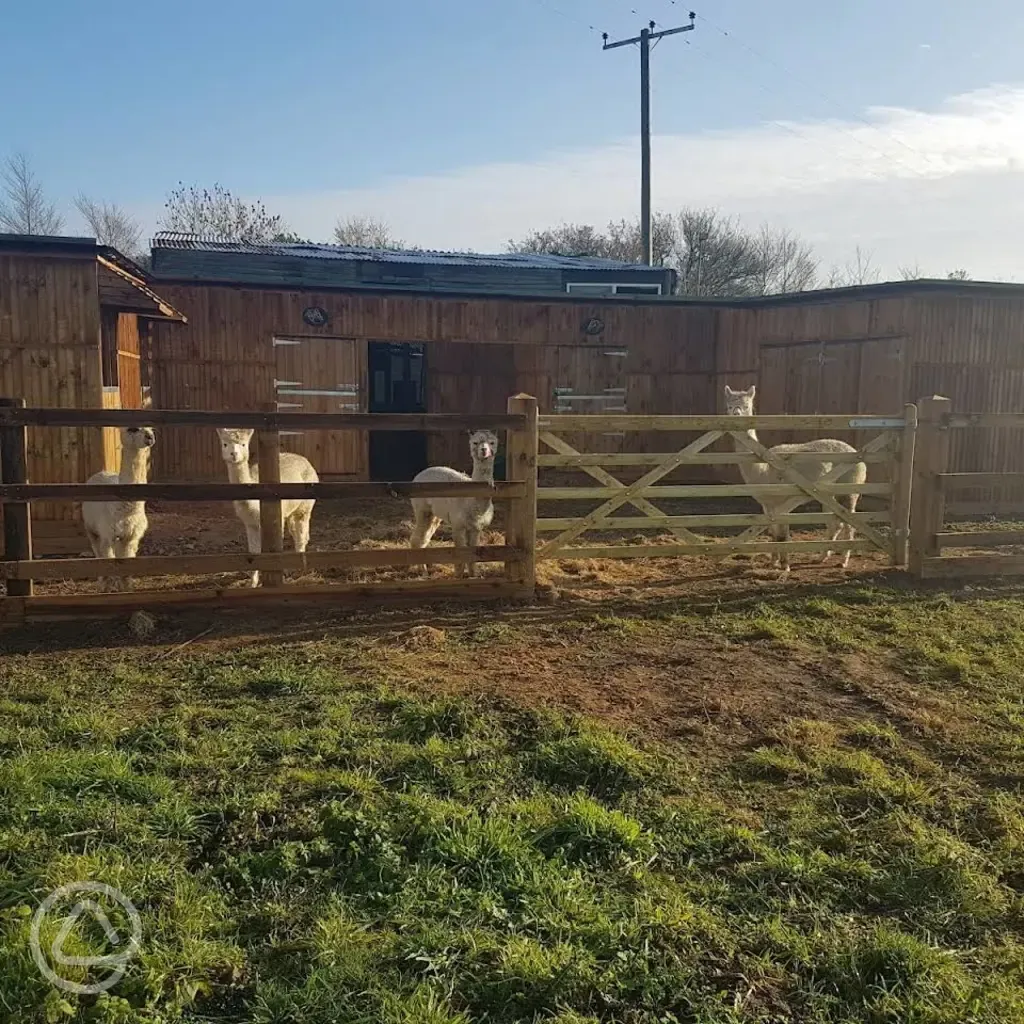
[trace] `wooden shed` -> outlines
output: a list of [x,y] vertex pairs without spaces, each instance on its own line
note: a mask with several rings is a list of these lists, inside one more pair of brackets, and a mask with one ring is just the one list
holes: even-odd
[[[211,252],[190,266],[188,280],[168,275],[155,248],[154,270],[161,291],[190,317],[188,326],[159,330],[152,368],[154,403],[157,407],[207,409],[252,408],[275,400],[281,409],[375,411],[498,413],[509,395],[521,390],[537,395],[543,412],[711,413],[721,410],[722,385],[760,383],[759,411],[766,413],[892,413],[925,394],[947,393],[958,411],[1021,411],[1024,407],[1024,286],[950,281],[904,282],[740,300],[693,300],[622,293],[588,296],[417,292],[403,288],[304,287],[229,280],[243,255],[232,250],[219,265]],[[466,460],[452,439],[407,438],[389,450],[384,439],[352,434],[284,437],[283,444],[308,455],[327,477],[402,478],[429,460]],[[164,479],[219,478],[222,472],[214,439],[185,432],[157,452],[157,472]],[[956,469],[1024,471],[1022,440],[976,431],[954,451]],[[607,436],[599,443],[613,448],[624,440]],[[178,252],[173,265],[178,274],[184,265]]]
[[[30,405],[84,408],[140,408],[143,400],[144,349],[152,322],[184,323],[185,318],[150,288],[145,271],[115,249],[97,244],[93,238],[0,235],[0,396],[25,399]],[[100,469],[118,470],[119,455],[116,431],[79,428],[29,430],[29,479],[40,482],[81,482]],[[32,508],[35,549],[40,554],[81,551],[85,541],[70,503],[38,503]]]

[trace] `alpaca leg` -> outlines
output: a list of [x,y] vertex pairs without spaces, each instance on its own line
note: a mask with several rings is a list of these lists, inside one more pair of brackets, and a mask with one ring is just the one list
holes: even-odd
[[467,553],[466,566],[467,564],[467,576],[474,577],[477,575],[477,565],[475,557],[475,549],[479,546],[480,536],[480,531],[472,526],[467,526],[465,534]]
[[310,516],[295,514],[287,522],[287,528],[296,552],[305,552],[308,546],[310,531]]
[[456,577],[461,578],[469,574],[468,535],[467,527],[460,523],[453,523],[452,526],[456,558]]
[[[247,543],[249,554],[259,554],[261,551],[261,533],[260,526],[258,523],[254,525],[246,524]],[[251,587],[258,587],[260,584],[260,574],[258,568],[251,572],[250,583]]]
[[[855,513],[860,496],[855,494],[850,496],[846,505],[851,513]],[[846,523],[846,539],[852,542],[856,534],[856,528],[852,525]],[[852,552],[850,549],[845,549],[841,566],[844,570],[848,568]]]
[[[93,549],[95,557],[102,559],[112,559],[116,557],[115,550],[113,543],[96,535],[91,535],[90,539]],[[114,578],[110,577],[100,577],[98,581],[101,590],[105,592],[110,592],[114,590],[116,582]]]
[[[834,544],[843,536],[846,526],[840,521],[834,519],[833,524],[835,527],[829,538],[830,543]],[[822,564],[826,563],[835,552],[830,548],[824,554],[821,560]]]
[[[440,525],[442,521],[433,515],[432,509],[426,502],[413,502],[414,524],[410,539],[410,548],[415,549],[421,549],[427,546]],[[419,565],[419,575],[426,575],[428,571],[426,563]]]
[[[116,558],[121,559],[135,558],[142,539],[141,535],[136,536],[117,537],[112,544],[112,549]],[[132,581],[130,577],[117,577],[114,581],[113,589],[120,591],[126,591],[132,588]]]
[[[788,523],[780,524],[775,527],[775,539],[781,543],[788,543],[790,539],[790,527]],[[787,549],[780,552],[778,564],[780,569],[783,574],[787,574],[791,571],[790,560],[790,551]]]

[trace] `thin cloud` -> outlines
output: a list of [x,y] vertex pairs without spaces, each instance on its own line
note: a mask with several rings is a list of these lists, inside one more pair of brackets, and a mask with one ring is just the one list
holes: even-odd
[[[893,276],[900,265],[917,263],[933,274],[964,265],[974,276],[1013,278],[1024,268],[1024,87],[995,86],[951,98],[935,111],[880,106],[866,111],[863,120],[767,123],[740,130],[657,137],[653,140],[655,207],[669,211],[687,206],[715,206],[755,224],[765,220],[796,230],[813,242],[824,264],[846,261],[857,245],[874,251],[876,264]],[[638,145],[632,138],[596,147],[551,153],[537,160],[473,165],[439,175],[398,177],[370,188],[264,197],[269,208],[280,212],[299,235],[324,239],[339,216],[370,214],[386,220],[398,236],[428,247],[493,251],[530,230],[569,221],[599,224],[635,214],[638,201]]]

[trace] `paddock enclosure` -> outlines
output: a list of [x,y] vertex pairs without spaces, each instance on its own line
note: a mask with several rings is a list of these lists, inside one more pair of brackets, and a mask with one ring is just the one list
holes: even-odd
[[[144,271],[115,250],[86,238],[57,238],[0,234],[0,395],[21,397],[33,405],[66,408],[140,409],[143,399],[144,345],[152,322],[182,323],[185,318],[150,288]],[[27,470],[31,480],[80,483],[99,470],[117,470],[119,463],[118,431],[94,427],[66,427],[51,431],[29,428]],[[33,511],[36,551],[78,553],[85,541],[69,502],[35,504]]]
[[[500,414],[509,393],[535,394],[542,414],[712,415],[720,412],[723,386],[759,385],[757,412],[772,415],[893,415],[925,394],[948,395],[956,413],[1017,412],[1024,398],[1024,290],[1022,286],[952,281],[913,281],[741,300],[690,300],[616,291],[614,295],[499,295],[500,278],[491,283],[492,293],[418,290],[408,280],[395,287],[330,288],[330,261],[288,259],[288,246],[276,246],[272,272],[247,247],[157,240],[153,248],[155,286],[188,316],[188,324],[155,327],[151,369],[154,406],[165,409],[257,409],[272,401],[283,411],[473,415]],[[282,436],[283,446],[307,454],[327,479],[408,479],[427,462],[465,463],[464,443],[457,436],[413,431],[403,436],[360,429],[331,435],[310,431]],[[1018,429],[985,428],[956,434],[950,449],[951,471],[1024,472],[1024,437]],[[222,470],[214,438],[171,429],[154,456],[154,478],[164,480],[221,479]],[[1019,495],[1011,482],[966,491],[951,512],[1012,508]],[[656,452],[663,438],[641,431],[609,431],[588,441],[591,451]],[[686,466],[687,480],[738,480],[734,467]],[[316,264],[316,286],[303,283],[312,272],[293,268]],[[836,436],[859,444],[859,431],[847,429]],[[770,444],[791,439],[784,433],[765,436]]]

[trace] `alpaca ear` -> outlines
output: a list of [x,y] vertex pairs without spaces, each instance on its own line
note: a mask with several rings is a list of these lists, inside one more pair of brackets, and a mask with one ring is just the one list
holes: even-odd
[[756,385],[751,385],[746,393],[752,398],[756,395]]

